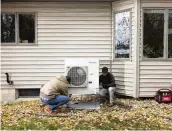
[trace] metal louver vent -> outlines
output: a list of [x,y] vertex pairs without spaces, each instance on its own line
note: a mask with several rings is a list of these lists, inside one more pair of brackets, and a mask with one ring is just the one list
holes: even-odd
[[67,75],[70,77],[71,77],[71,84],[75,86],[79,86],[83,84],[84,84],[84,83],[86,80],[87,79],[86,76],[87,75],[84,69],[80,67],[71,67],[73,68],[69,68],[71,69],[69,70]]

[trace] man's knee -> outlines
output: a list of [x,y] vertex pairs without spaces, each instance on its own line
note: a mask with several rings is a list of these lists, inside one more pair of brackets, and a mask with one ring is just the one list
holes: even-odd
[[100,96],[105,96],[105,93],[101,91],[100,90],[100,94],[99,92]]
[[107,95],[107,91],[105,89],[101,89],[99,94],[102,96],[106,96]]
[[109,89],[109,92],[115,92],[116,88],[114,87],[109,87],[108,91]]
[[70,98],[66,96],[66,98],[65,96],[61,102],[62,104],[66,104],[69,103],[70,99]]
[[66,96],[65,101],[68,102],[70,101],[70,98]]
[[71,99],[67,96],[59,95],[61,96],[58,96],[56,97],[57,101],[69,102],[70,100]]

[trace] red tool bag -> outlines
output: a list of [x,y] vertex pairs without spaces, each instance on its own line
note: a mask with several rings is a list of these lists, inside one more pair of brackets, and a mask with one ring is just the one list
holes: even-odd
[[172,91],[169,89],[162,89],[158,90],[155,97],[154,97],[157,102],[160,103],[171,103],[172,101]]

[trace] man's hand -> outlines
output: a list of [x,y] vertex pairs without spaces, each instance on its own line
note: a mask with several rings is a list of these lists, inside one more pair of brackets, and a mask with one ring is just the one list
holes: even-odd
[[102,89],[103,87],[101,83],[99,86],[99,89]]
[[108,88],[108,85],[106,84],[102,84],[103,88],[107,88],[106,89]]

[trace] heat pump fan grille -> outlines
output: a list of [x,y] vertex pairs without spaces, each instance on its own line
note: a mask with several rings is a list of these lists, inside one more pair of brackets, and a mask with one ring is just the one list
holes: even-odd
[[84,83],[86,80],[86,74],[85,70],[84,70],[80,67],[72,67],[68,72],[68,76],[71,77],[71,84],[75,86],[79,86],[83,84],[84,84]]

